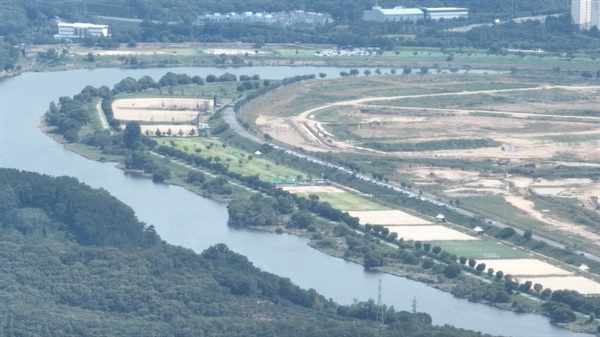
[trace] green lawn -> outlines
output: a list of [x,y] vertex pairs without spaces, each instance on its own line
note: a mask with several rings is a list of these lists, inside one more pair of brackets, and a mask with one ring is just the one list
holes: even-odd
[[[295,179],[299,176],[304,177],[304,173],[275,163],[256,155],[234,147],[230,146],[223,147],[223,143],[219,139],[199,137],[191,138],[171,138],[167,139],[161,138],[156,138],[160,145],[170,146],[170,140],[176,143],[178,149],[188,153],[204,157],[212,157],[214,161],[219,161],[224,164],[229,166],[229,170],[243,175],[250,176],[259,175],[260,179],[266,181],[289,179]],[[200,153],[196,152],[196,149],[202,149]]]
[[524,258],[529,256],[525,253],[520,251],[506,246],[506,245],[484,239],[475,241],[471,240],[467,241],[450,241],[436,242],[444,251],[469,258],[480,259],[485,259],[487,254],[496,254],[500,259]]
[[[311,193],[318,195],[321,201],[325,201],[330,203],[334,208],[344,211],[362,211],[385,210],[389,209],[389,208],[376,203],[370,200],[354,195],[350,193]],[[300,194],[298,195],[308,198],[308,194]]]

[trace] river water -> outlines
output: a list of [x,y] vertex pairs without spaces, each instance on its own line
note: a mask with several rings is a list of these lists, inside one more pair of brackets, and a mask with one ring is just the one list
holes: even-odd
[[341,304],[348,304],[355,300],[377,299],[379,279],[383,286],[383,302],[400,310],[412,311],[413,297],[417,302],[417,310],[429,313],[437,325],[447,324],[497,335],[521,337],[550,337],[593,336],[584,334],[577,334],[552,326],[546,318],[531,314],[517,314],[466,301],[417,282],[384,274],[368,272],[358,265],[325,255],[307,246],[305,239],[292,236],[228,228],[226,205],[199,197],[179,187],[156,184],[147,179],[130,176],[115,168],[115,164],[94,162],[68,151],[38,130],[39,120],[51,101],[58,101],[59,96],[71,96],[81,91],[86,85],[111,87],[125,77],[130,76],[137,79],[148,74],[157,80],[168,71],[204,76],[211,74],[219,75],[227,71],[239,75],[259,74],[263,78],[275,79],[299,75],[325,73],[331,78],[338,76],[343,69],[331,67],[253,67],[249,68],[173,68],[127,70],[113,69],[79,70],[62,72],[26,73],[17,77],[0,79],[0,166],[38,172],[55,176],[64,175],[73,176],[93,187],[103,188],[133,208],[140,220],[154,225],[161,237],[169,243],[186,247],[199,252],[216,243],[224,243],[233,250],[247,256],[258,268],[289,278],[301,287],[312,288]]

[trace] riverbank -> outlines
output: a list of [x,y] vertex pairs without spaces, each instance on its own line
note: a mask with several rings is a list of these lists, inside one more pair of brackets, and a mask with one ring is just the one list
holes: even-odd
[[[406,47],[397,50],[374,52],[365,56],[325,53],[337,47],[329,45],[308,45],[268,44],[258,49],[251,44],[201,44],[141,43],[132,48],[122,43],[118,48],[111,50],[102,50],[75,45],[37,45],[29,46],[26,53],[27,57],[21,57],[17,63],[18,73],[33,71],[58,71],[115,67],[129,69],[164,67],[183,67],[188,66],[201,67],[292,66],[395,68],[434,69],[485,69],[518,72],[551,72],[577,76],[586,71],[596,71],[597,65],[593,59],[583,54],[567,59],[559,55],[549,54],[539,55],[491,54],[484,50],[445,49],[420,47]],[[43,55],[52,49],[62,51],[56,58],[48,59]]]

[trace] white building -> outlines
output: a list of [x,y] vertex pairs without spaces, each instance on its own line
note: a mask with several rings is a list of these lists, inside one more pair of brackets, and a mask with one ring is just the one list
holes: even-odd
[[448,19],[468,18],[468,8],[445,7],[431,8],[423,7],[425,8],[421,8],[425,14],[425,18],[433,20]]
[[[571,0],[571,16],[573,24],[580,29],[588,30],[591,28],[592,18],[592,0]],[[597,0],[593,1],[597,3]]]
[[363,21],[375,21],[379,22],[392,21],[411,21],[415,22],[420,19],[424,19],[426,17],[422,9],[416,8],[406,8],[399,6],[395,7],[391,9],[385,9],[379,6],[373,6],[371,10],[367,10],[363,12]]
[[88,23],[67,23],[59,22],[58,25],[58,34],[54,35],[54,39],[75,39],[82,38],[87,36],[100,37],[105,37],[109,36],[108,31],[109,25],[99,25]]
[[600,28],[600,0],[592,0],[591,9],[591,21],[590,28],[596,26],[599,30]]

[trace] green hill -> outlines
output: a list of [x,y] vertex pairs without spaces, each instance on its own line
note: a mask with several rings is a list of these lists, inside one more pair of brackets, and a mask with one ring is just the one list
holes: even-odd
[[288,279],[260,271],[245,257],[230,251],[224,244],[218,244],[199,254],[187,249],[167,244],[158,237],[153,228],[138,221],[131,209],[103,190],[96,190],[69,177],[53,177],[10,169],[0,169],[0,320],[0,336],[324,336],[421,336],[425,335],[462,336],[476,336],[476,333],[450,327],[433,327],[427,314],[418,313],[419,323],[412,323],[412,315],[407,312],[397,312],[392,308],[384,308],[387,322],[380,334],[380,326],[374,322],[378,308],[372,300],[347,306],[339,306],[312,290],[301,289]]

